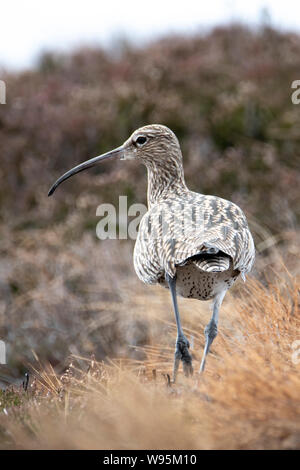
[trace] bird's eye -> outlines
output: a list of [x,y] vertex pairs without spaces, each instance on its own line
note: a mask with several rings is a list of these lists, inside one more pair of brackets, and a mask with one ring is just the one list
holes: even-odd
[[139,136],[136,140],[136,144],[141,145],[143,145],[145,142],[146,144],[147,138],[143,136]]

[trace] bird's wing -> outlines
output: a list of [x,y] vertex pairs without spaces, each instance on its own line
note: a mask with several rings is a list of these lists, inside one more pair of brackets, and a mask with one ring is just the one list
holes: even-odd
[[233,262],[233,268],[239,270],[243,275],[250,271],[254,260],[255,252],[254,243],[244,214],[238,206],[226,200],[212,196],[206,196],[191,192],[189,198],[183,202],[175,198],[158,205],[150,212],[152,225],[155,229],[150,238],[156,237],[157,241],[156,255],[160,264],[171,276],[175,274],[177,265],[184,263],[187,259],[198,254],[205,253],[215,254],[221,252],[231,257]]

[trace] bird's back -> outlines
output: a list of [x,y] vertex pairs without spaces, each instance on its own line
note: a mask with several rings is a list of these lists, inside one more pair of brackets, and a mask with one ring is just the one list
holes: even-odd
[[174,194],[152,206],[142,219],[134,252],[134,263],[137,274],[142,281],[148,283],[155,283],[162,279],[166,273],[173,277],[180,266],[184,266],[187,262],[192,261],[201,272],[224,271],[232,270],[232,272],[245,274],[250,271],[254,260],[255,252],[253,240],[243,211],[234,203],[218,197],[200,194],[189,191],[182,195]]

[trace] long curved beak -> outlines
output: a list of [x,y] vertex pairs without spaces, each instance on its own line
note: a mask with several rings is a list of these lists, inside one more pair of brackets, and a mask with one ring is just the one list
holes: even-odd
[[123,145],[115,149],[102,155],[95,157],[84,162],[76,166],[72,169],[63,174],[61,177],[57,179],[48,192],[48,196],[51,196],[59,185],[64,181],[74,175],[88,168],[90,168],[96,165],[100,162],[109,158],[118,157],[122,158],[124,153],[124,147]]

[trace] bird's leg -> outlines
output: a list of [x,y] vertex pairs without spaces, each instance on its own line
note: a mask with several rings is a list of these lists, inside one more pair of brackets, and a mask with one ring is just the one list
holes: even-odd
[[190,345],[188,340],[185,336],[181,325],[180,318],[177,301],[176,290],[176,277],[172,278],[166,273],[166,279],[168,283],[171,292],[172,300],[175,316],[177,328],[177,336],[174,357],[173,382],[175,382],[179,366],[180,360],[182,361],[183,365],[184,374],[187,376],[192,375],[193,371],[191,354],[189,353],[189,349]]
[[204,371],[206,359],[210,347],[218,332],[218,327],[219,310],[225,295],[226,290],[224,290],[218,294],[214,297],[213,304],[213,311],[212,316],[210,321],[207,325],[204,330],[206,340],[204,350],[200,367],[200,373]]

